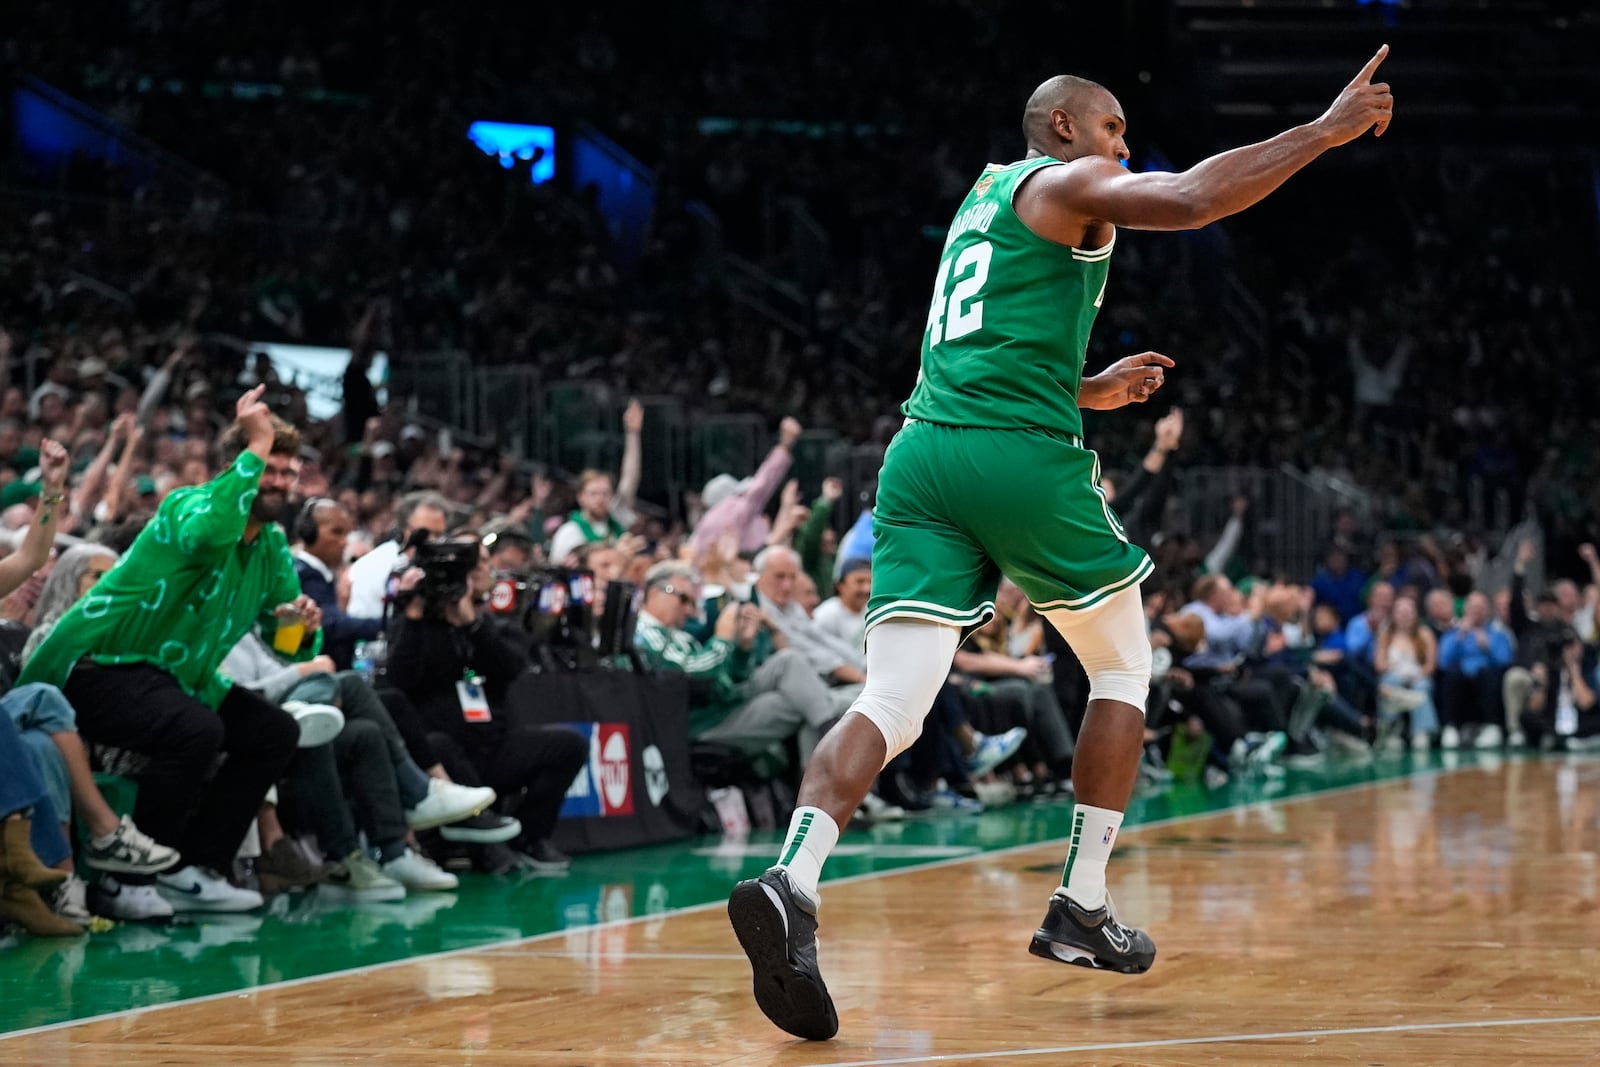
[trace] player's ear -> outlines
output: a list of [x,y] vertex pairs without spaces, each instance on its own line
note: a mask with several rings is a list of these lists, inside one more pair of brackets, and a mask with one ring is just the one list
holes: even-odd
[[1069,143],[1073,141],[1075,133],[1073,116],[1061,109],[1057,108],[1051,111],[1051,124],[1054,131],[1065,141]]

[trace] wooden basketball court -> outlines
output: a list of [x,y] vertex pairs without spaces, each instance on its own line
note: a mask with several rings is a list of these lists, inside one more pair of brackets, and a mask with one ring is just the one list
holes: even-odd
[[1145,826],[1125,833],[1109,879],[1122,916],[1151,930],[1161,955],[1145,977],[1110,976],[1034,959],[1024,949],[1056,879],[1061,843],[1011,848],[825,884],[821,960],[842,1017],[840,1037],[822,1045],[797,1042],[768,1025],[749,999],[749,974],[718,903],[203,999],[0,1037],[0,1064],[22,1065],[273,1064],[647,1065],[1134,1064],[1164,1065],[1285,1064],[1479,1065],[1600,1063],[1600,759],[1478,760],[1467,754],[1461,766]]

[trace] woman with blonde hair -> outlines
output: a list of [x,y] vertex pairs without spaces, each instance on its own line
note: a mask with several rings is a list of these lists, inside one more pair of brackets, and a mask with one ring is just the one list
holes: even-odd
[[1439,721],[1432,699],[1432,679],[1437,661],[1437,645],[1431,629],[1421,624],[1415,598],[1400,597],[1395,600],[1391,617],[1380,626],[1374,646],[1374,660],[1379,679],[1379,747],[1391,750],[1400,749],[1399,714],[1409,711],[1411,718],[1411,744],[1414,751],[1427,752],[1431,735],[1439,730]]

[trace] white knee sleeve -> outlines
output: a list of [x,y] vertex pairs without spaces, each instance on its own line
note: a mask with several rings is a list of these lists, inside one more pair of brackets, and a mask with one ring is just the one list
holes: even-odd
[[1090,682],[1089,700],[1106,699],[1131,704],[1143,712],[1148,698],[1152,665],[1152,654],[1138,586],[1130,586],[1113,595],[1092,610],[1076,612],[1057,608],[1044,613],[1071,647],[1083,666]]
[[960,637],[959,627],[922,621],[891,619],[875,625],[868,634],[866,644],[867,676],[864,688],[849,708],[870,720],[884,736],[887,748],[885,764],[911,745],[920,734],[923,722],[948,674]]

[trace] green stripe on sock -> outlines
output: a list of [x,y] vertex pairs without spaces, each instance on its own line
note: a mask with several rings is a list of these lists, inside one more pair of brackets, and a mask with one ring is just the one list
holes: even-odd
[[1065,862],[1061,884],[1065,888],[1069,883],[1072,870],[1078,854],[1084,818],[1083,812],[1077,810],[1074,814],[1068,854]]
[[808,812],[802,816],[801,820],[789,845],[779,862],[779,866],[787,866],[795,857],[814,819],[814,815]]

